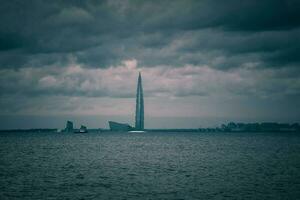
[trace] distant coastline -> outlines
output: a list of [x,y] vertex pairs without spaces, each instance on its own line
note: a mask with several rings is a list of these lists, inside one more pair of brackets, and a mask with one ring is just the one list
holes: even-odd
[[[231,122],[227,124],[223,124],[219,127],[211,128],[168,128],[161,129],[163,128],[153,129],[143,129],[147,132],[300,132],[300,124],[298,123],[286,124],[288,123],[278,123],[274,122],[264,123],[239,123]],[[6,132],[23,132],[48,133],[58,132],[65,133],[60,131],[62,130],[55,128],[33,128],[31,129],[6,129],[0,130],[1,133]],[[93,129],[88,129],[88,132],[94,133],[109,132],[116,132],[109,129],[101,128],[97,128]],[[119,131],[122,132],[127,132],[125,131]]]

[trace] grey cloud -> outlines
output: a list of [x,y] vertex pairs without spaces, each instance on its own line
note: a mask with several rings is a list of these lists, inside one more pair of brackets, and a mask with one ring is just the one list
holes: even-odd
[[[213,1],[205,0],[169,1],[165,0],[159,1],[114,0],[100,1],[66,1],[12,0],[2,2],[0,8],[0,66],[1,70],[0,87],[1,97],[8,95],[17,95],[31,97],[48,96],[91,97],[134,97],[135,77],[129,74],[141,67],[145,72],[145,96],[150,97],[170,96],[179,97],[197,96],[202,97],[218,94],[225,96],[248,96],[260,98],[281,98],[299,95],[299,81],[300,71],[299,66],[300,30],[299,1],[294,0],[284,1],[275,0],[253,1]],[[124,60],[136,60],[139,64],[133,69],[125,71]],[[73,65],[79,66],[86,71],[69,75],[67,70]],[[122,76],[111,70],[122,70]],[[114,82],[104,78],[105,74],[110,77]],[[193,66],[191,70],[186,66]],[[150,75],[147,79],[147,71]]]
[[[238,4],[234,1],[221,2],[217,1],[162,1],[158,3],[151,1],[144,2],[134,1],[54,1],[45,2],[33,0],[29,1],[21,1],[16,0],[3,2],[0,11],[0,22],[4,25],[0,27],[0,66],[17,68],[27,66],[39,67],[58,63],[64,63],[70,54],[76,56],[79,63],[87,67],[108,67],[112,65],[116,65],[125,59],[135,58],[144,66],[167,65],[181,66],[185,64],[210,64],[220,57],[225,56],[229,58],[227,63],[214,67],[221,68],[239,67],[248,62],[248,55],[243,60],[239,54],[256,54],[255,58],[264,66],[283,65],[299,63],[297,54],[299,46],[299,28],[300,22],[298,1],[242,1]],[[184,43],[179,49],[173,48],[174,42],[181,40],[183,35],[189,36],[192,43]]]

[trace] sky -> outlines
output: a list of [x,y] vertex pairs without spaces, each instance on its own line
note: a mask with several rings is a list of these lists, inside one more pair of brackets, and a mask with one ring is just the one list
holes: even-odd
[[84,124],[91,128],[108,128],[107,120],[114,120],[134,125],[135,97],[138,72],[142,73],[145,107],[145,128],[186,128],[213,127],[230,121],[243,122],[280,122],[289,123],[300,122],[300,1],[294,0],[231,0],[225,1],[203,0],[161,0],[157,1],[121,0],[86,1],[58,0],[49,1],[31,0],[7,0],[0,2],[0,129],[19,128],[63,128],[67,120],[73,120],[77,127]]

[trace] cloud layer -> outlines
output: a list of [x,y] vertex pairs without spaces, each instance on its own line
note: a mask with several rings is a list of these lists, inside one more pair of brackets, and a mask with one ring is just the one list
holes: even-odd
[[145,84],[145,95],[151,97],[158,97],[162,96],[169,97],[200,96],[228,96],[232,97],[238,95],[251,95],[260,98],[266,98],[283,97],[286,95],[299,95],[300,87],[300,79],[294,74],[298,71],[284,68],[275,70],[267,69],[257,71],[253,69],[252,65],[242,68],[229,71],[223,71],[206,66],[185,65],[181,67],[159,66],[149,68],[145,67],[137,68],[137,60],[127,60],[118,66],[113,66],[106,68],[85,68],[80,65],[73,63],[63,68],[54,66],[43,68],[23,68],[18,70],[10,69],[6,69],[0,70],[1,82],[0,80],[1,95],[17,94],[27,96],[47,96],[51,95],[70,96],[130,98],[135,98],[136,79],[138,71],[142,71],[144,86]]
[[[266,119],[274,114],[271,107],[278,106],[278,114],[292,112],[293,119],[299,117],[300,109],[291,107],[300,97],[300,55],[300,2],[295,0],[283,1],[276,0],[252,1],[228,1],[224,2],[204,0],[171,1],[165,0],[159,2],[151,1],[144,2],[132,0],[80,1],[44,1],[32,0],[26,1],[12,0],[2,2],[0,8],[0,102],[1,114],[64,114],[70,111],[82,114],[108,113],[129,115],[133,108],[130,103],[135,94],[137,72],[142,71],[145,94],[148,99],[149,114],[159,116],[163,103],[165,109],[160,115],[209,116],[227,116],[225,112],[232,112],[231,117],[235,115],[247,117],[250,112],[253,118],[262,116]],[[222,104],[232,108],[239,105],[249,111],[242,115],[236,110],[224,110]],[[108,105],[106,101],[115,102]],[[270,102],[267,107],[264,102]]]
[[261,67],[289,66],[299,64],[299,33],[300,17],[299,13],[300,3],[296,1],[243,1],[238,4],[234,1],[221,2],[217,1],[164,1],[157,3],[150,1],[146,2],[130,1],[56,1],[44,2],[33,0],[24,2],[16,0],[2,3],[1,7],[0,50],[0,61],[1,67],[44,66],[49,64],[64,65],[68,60],[70,54],[76,57],[78,62],[88,67],[103,68],[119,64],[124,60],[136,58],[142,66],[169,65],[208,64],[219,69],[225,69],[233,67],[239,67],[246,62],[256,62]]

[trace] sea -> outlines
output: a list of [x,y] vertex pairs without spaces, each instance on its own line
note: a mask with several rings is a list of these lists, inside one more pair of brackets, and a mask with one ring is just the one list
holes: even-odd
[[233,199],[300,199],[300,133],[176,133],[172,132],[116,133],[111,132],[101,133],[73,134],[59,133],[0,133],[0,200],[20,199],[24,200],[57,199],[101,199]]

